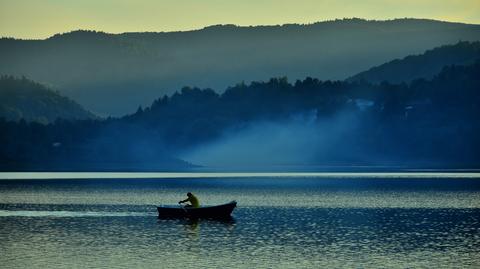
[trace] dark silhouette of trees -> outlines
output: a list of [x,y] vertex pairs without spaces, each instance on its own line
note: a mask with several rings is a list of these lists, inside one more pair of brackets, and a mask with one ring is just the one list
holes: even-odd
[[[111,118],[103,120],[57,120],[46,125],[33,122],[0,120],[0,170],[46,170],[50,169],[123,170],[175,169],[186,168],[187,164],[173,157],[179,152],[221,138],[225,131],[239,129],[255,122],[281,122],[296,115],[314,114],[314,123],[330,119],[341,113],[350,113],[361,124],[346,136],[359,153],[357,159],[352,159],[342,146],[335,153],[336,161],[347,164],[353,161],[369,164],[385,164],[452,167],[478,167],[480,163],[480,92],[480,61],[468,66],[447,66],[431,80],[419,79],[409,83],[393,84],[386,82],[375,84],[362,82],[322,81],[310,77],[290,83],[285,77],[271,79],[265,82],[240,83],[219,94],[212,90],[186,87],[170,96],[166,95],[154,101],[151,106],[138,109],[136,113],[119,118]],[[320,128],[317,132],[329,132]],[[370,156],[381,156],[375,160]],[[322,164],[329,161],[321,160]]]
[[24,77],[18,78],[11,76],[0,76],[0,116],[8,120],[17,121],[21,119],[28,121],[34,121],[42,123],[49,123],[54,122],[57,118],[76,119],[83,119],[94,118],[94,115],[69,98],[62,96],[57,92],[50,89],[45,86],[30,80]]

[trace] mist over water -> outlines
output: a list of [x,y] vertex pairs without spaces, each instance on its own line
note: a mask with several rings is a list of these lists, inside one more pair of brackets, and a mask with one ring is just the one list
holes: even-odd
[[208,167],[238,168],[259,167],[269,167],[287,165],[310,165],[315,161],[333,159],[338,154],[344,158],[349,155],[354,156],[358,154],[349,143],[347,137],[360,123],[360,117],[352,113],[344,112],[320,119],[317,116],[317,110],[293,115],[283,121],[255,121],[242,128],[230,129],[224,133],[222,137],[212,142],[203,144],[179,156],[192,163]]

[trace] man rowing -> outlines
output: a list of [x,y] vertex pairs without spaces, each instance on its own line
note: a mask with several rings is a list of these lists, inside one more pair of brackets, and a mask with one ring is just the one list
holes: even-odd
[[187,202],[190,202],[190,204],[189,204],[184,207],[188,207],[199,208],[200,207],[200,203],[198,198],[190,192],[187,193],[188,198],[184,200],[177,202],[180,204]]

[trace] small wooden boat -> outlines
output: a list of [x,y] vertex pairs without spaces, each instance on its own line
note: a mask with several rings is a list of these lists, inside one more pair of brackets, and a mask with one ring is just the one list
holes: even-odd
[[232,202],[225,204],[213,206],[208,206],[196,208],[190,207],[182,207],[166,206],[156,207],[160,218],[229,218],[237,203],[236,201],[232,201]]

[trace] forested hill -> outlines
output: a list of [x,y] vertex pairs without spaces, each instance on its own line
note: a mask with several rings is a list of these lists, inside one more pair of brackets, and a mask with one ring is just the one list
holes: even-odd
[[188,164],[176,158],[206,166],[237,167],[243,165],[250,168],[259,166],[267,170],[280,165],[302,165],[387,166],[415,168],[479,168],[480,160],[480,92],[480,62],[465,66],[447,66],[431,80],[420,79],[407,84],[325,81],[309,78],[291,83],[285,78],[276,78],[265,82],[241,83],[220,94],[210,89],[185,88],[179,93],[157,99],[152,105],[131,115],[116,119],[79,121],[58,121],[51,125],[29,124],[0,121],[0,169],[7,170],[49,169],[56,170],[162,170],[188,168]]
[[200,30],[181,32],[108,34],[96,32],[80,31],[56,35],[46,40],[18,40],[5,38],[0,40],[0,74],[24,75],[36,81],[45,82],[59,89],[61,93],[72,98],[91,111],[104,115],[121,115],[134,112],[138,105],[147,105],[155,98],[187,85],[195,85],[202,88],[209,87],[219,92],[240,81],[263,81],[273,77],[287,76],[291,80],[302,79],[308,76],[326,80],[342,79],[393,59],[423,52],[428,49],[460,41],[480,41],[480,25],[474,25],[418,19],[400,19],[388,21],[370,21],[359,19],[345,19],[304,25],[296,25],[241,27],[230,25],[211,26]]
[[94,115],[75,102],[40,84],[24,78],[17,78],[10,76],[0,76],[0,116],[7,120],[16,121],[23,120],[28,121],[32,121],[45,124],[54,122],[57,118],[66,119],[94,119]]
[[[241,83],[229,88],[224,93],[219,94],[210,89],[203,89],[186,87],[171,96],[165,96],[154,101],[152,105],[144,109],[140,108],[135,114],[121,118],[121,122],[154,129],[172,144],[183,147],[217,138],[225,129],[237,126],[244,126],[253,121],[281,121],[297,115],[314,113],[314,119],[328,119],[339,113],[347,111],[364,116],[368,115],[378,120],[383,119],[379,127],[383,128],[387,125],[394,124],[402,125],[415,123],[448,125],[457,122],[466,122],[479,123],[475,111],[480,112],[480,60],[471,65],[465,66],[447,66],[431,80],[418,79],[409,84],[392,84],[384,82],[378,85],[360,82],[323,81],[309,77],[303,80],[298,80],[292,84],[285,78],[274,78],[266,82]],[[435,132],[439,130],[427,128],[425,132]],[[418,130],[412,129],[408,132],[414,132]],[[449,119],[453,121],[440,122]]]
[[415,79],[421,78],[430,79],[441,71],[444,66],[453,65],[466,65],[471,64],[480,59],[480,42],[460,42],[454,45],[447,45],[429,50],[422,54],[408,56],[402,59],[397,59],[372,68],[366,71],[360,73],[348,79],[350,81],[359,81],[364,80],[369,82],[378,83],[383,81],[387,81],[392,83],[409,82]]

